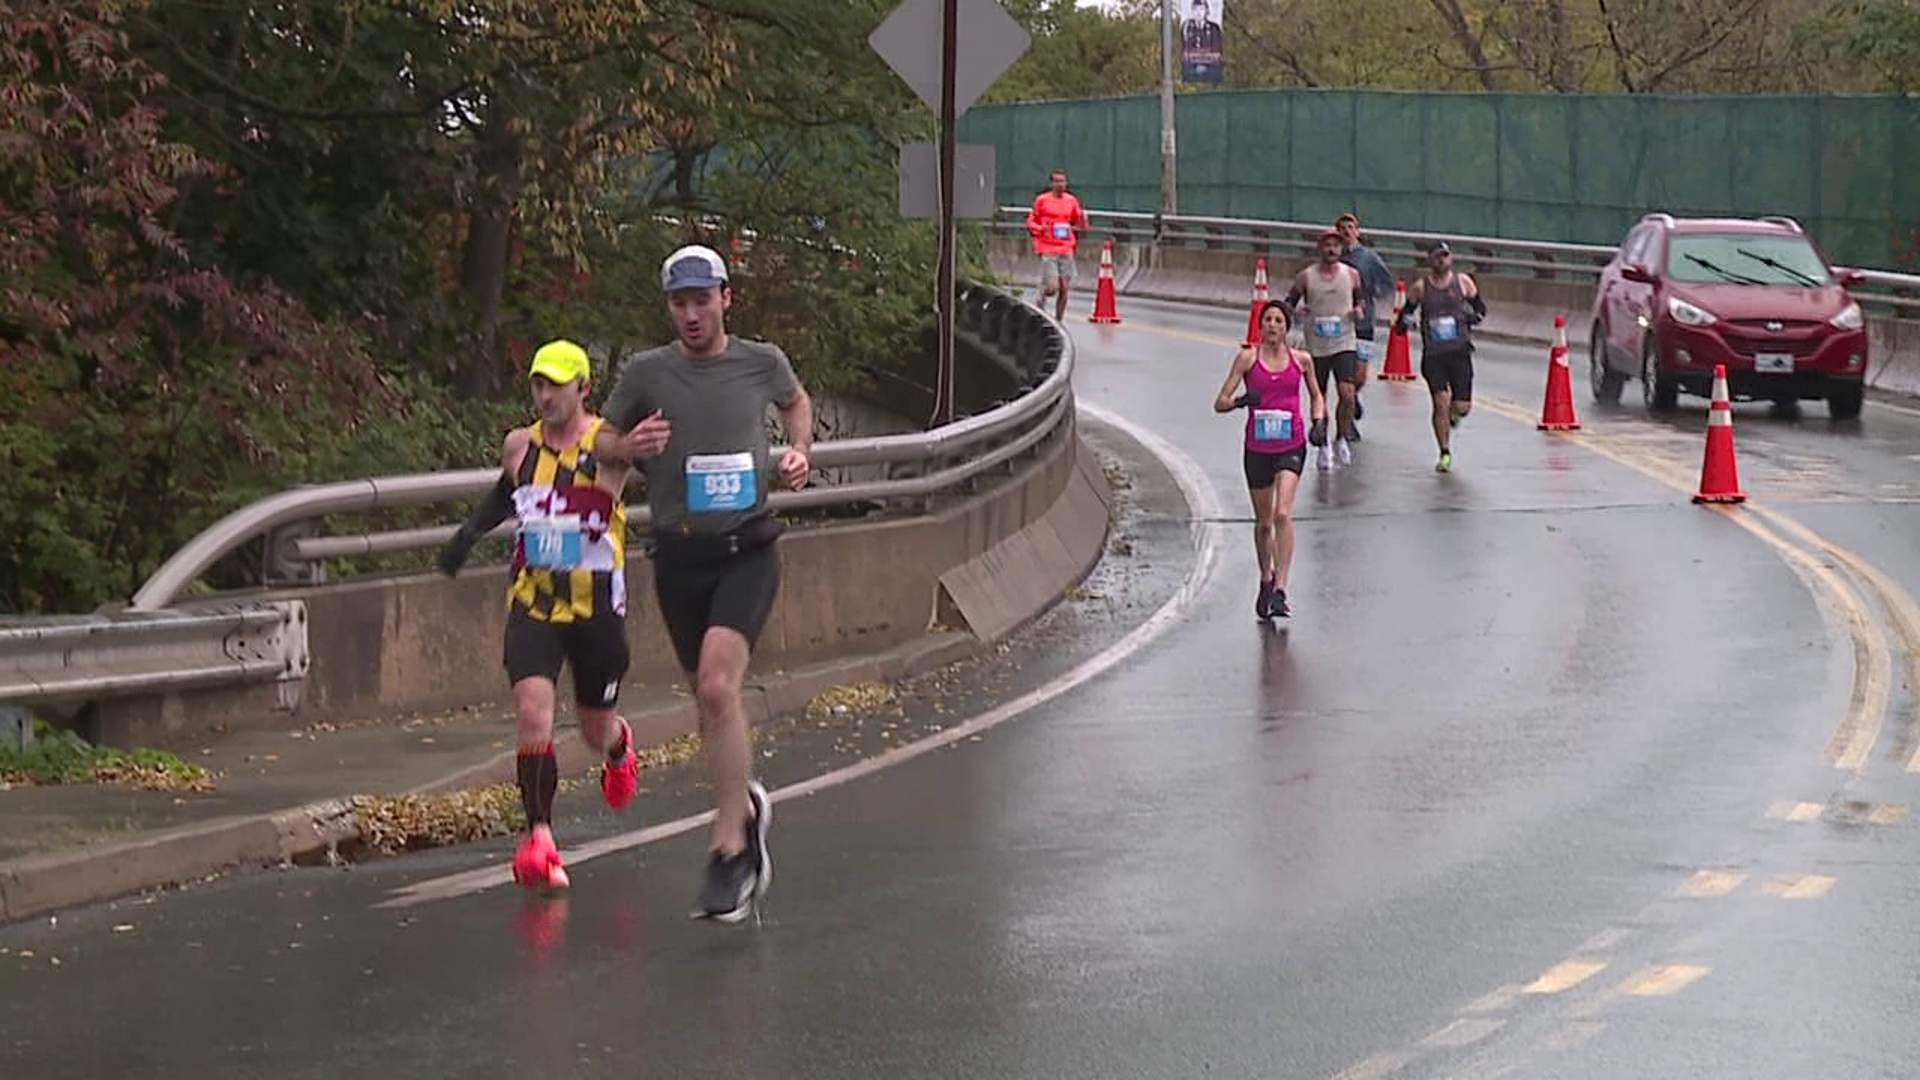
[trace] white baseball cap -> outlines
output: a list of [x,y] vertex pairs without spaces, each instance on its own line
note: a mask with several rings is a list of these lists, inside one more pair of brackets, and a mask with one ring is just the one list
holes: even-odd
[[711,248],[699,245],[690,245],[678,249],[663,262],[661,274],[663,290],[670,293],[679,289],[719,287],[728,283],[728,268],[725,260]]

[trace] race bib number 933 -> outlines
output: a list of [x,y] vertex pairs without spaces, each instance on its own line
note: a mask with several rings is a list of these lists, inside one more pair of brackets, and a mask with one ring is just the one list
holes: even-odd
[[695,513],[714,513],[751,509],[757,500],[756,470],[752,453],[692,455],[687,458],[685,469],[688,509]]

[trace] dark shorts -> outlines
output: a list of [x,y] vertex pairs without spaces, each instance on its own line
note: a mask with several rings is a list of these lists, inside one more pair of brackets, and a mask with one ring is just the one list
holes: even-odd
[[1323,396],[1327,395],[1330,377],[1338,382],[1350,384],[1356,382],[1358,355],[1356,351],[1347,351],[1323,357],[1314,357],[1315,377]]
[[1289,471],[1298,475],[1303,472],[1306,459],[1306,449],[1304,445],[1289,451],[1279,452],[1266,452],[1250,449],[1244,450],[1243,465],[1249,490],[1262,490],[1273,486],[1280,471]]
[[620,682],[628,670],[630,659],[624,616],[609,614],[578,621],[554,623],[537,620],[518,607],[509,610],[504,640],[503,659],[511,684],[536,676],[557,683],[563,664],[571,667],[576,703],[583,708],[611,708],[619,702]]
[[777,544],[769,542],[765,546],[716,557],[674,550],[666,545],[657,549],[654,556],[655,590],[664,623],[682,669],[689,674],[696,672],[706,632],[713,627],[726,627],[743,634],[750,648],[756,644],[778,594],[781,571]]
[[1421,372],[1432,394],[1450,393],[1454,401],[1471,402],[1474,371],[1471,348],[1440,353],[1423,352]]

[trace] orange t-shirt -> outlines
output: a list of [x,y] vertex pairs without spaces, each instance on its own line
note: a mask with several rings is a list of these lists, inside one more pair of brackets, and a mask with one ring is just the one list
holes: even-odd
[[1057,195],[1048,190],[1035,198],[1026,226],[1034,239],[1036,253],[1042,255],[1072,255],[1077,247],[1077,230],[1087,230],[1089,226],[1085,211],[1077,197],[1070,193]]

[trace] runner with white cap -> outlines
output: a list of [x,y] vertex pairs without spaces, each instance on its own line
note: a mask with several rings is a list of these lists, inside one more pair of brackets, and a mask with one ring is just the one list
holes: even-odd
[[[644,472],[653,523],[652,551],[655,593],[670,639],[698,702],[702,743],[716,800],[707,875],[694,916],[738,923],[770,886],[772,866],[766,843],[772,808],[766,790],[751,774],[751,743],[740,691],[753,648],[769,616],[780,584],[780,559],[775,544],[783,528],[767,509],[771,477],[796,490],[808,481],[813,433],[813,406],[784,352],[775,345],[728,334],[724,318],[733,296],[726,261],[710,248],[694,245],[676,250],[662,266],[662,281],[678,340],[640,353],[623,366],[603,411],[612,432],[604,432],[595,447],[604,458],[637,461]],[[770,405],[780,412],[790,447],[773,464],[766,420]]]

